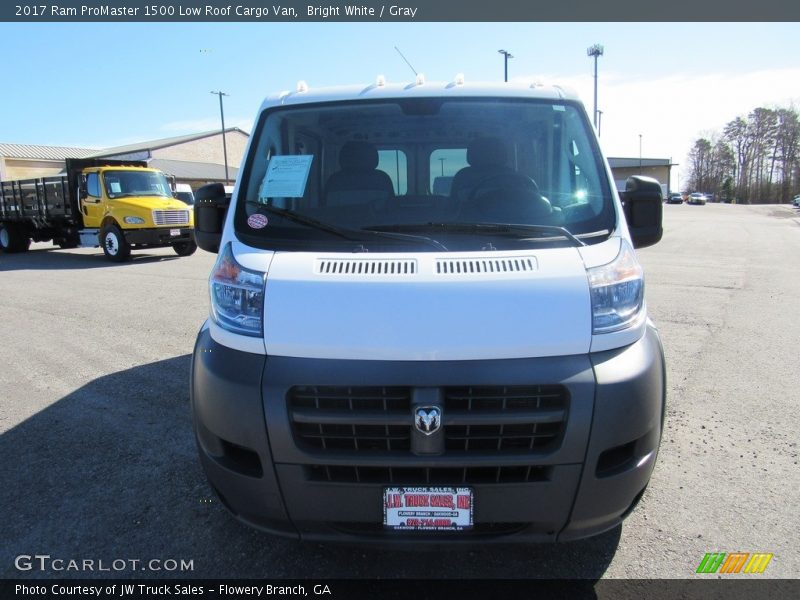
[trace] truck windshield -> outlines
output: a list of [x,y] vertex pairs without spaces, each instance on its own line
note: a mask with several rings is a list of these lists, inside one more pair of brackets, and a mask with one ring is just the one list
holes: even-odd
[[[421,250],[469,250],[488,246],[510,248],[543,243],[591,243],[605,238],[615,226],[611,187],[585,113],[576,102],[486,98],[463,99],[417,98],[391,101],[341,103],[278,108],[265,112],[259,121],[241,181],[235,219],[236,232],[244,241],[263,248],[303,250],[347,246],[359,241],[369,248],[407,250],[416,238]],[[509,224],[539,227],[496,227]]]
[[138,196],[160,196],[172,198],[172,192],[168,181],[163,173],[156,171],[108,170],[103,172],[104,183],[107,195],[111,199],[123,197]]

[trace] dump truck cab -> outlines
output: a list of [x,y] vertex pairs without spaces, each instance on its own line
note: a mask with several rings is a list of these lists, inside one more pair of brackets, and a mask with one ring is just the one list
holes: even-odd
[[[161,171],[144,167],[126,166],[104,166],[84,169],[81,174],[80,195],[81,214],[85,230],[97,230],[98,240],[106,255],[112,259],[126,259],[131,247],[154,247],[172,245],[180,255],[184,251],[195,250],[191,235],[193,223],[193,211],[183,202],[174,197],[169,180]],[[84,232],[81,237],[89,237],[94,234]]]

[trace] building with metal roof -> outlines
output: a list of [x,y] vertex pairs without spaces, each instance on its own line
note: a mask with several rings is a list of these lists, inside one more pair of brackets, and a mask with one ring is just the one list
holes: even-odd
[[[66,158],[81,158],[96,157],[146,161],[149,165],[175,177],[178,182],[190,184],[194,189],[208,182],[234,183],[243,157],[249,134],[238,128],[232,127],[225,130],[225,149],[221,130],[217,130],[153,140],[103,149],[0,143],[0,179],[22,179],[55,175],[64,170]],[[225,161],[228,165],[226,177]]]
[[195,189],[209,182],[235,182],[239,169],[229,165],[227,179],[225,173],[225,166],[221,164],[153,158],[148,161],[148,165],[176,178],[179,183],[187,183]]
[[644,175],[654,178],[662,185],[662,193],[667,194],[672,190],[671,167],[676,166],[671,159],[653,158],[641,158],[607,157],[612,172],[617,190],[621,191],[625,189],[625,183],[628,177],[635,175]]
[[6,143],[0,143],[0,179],[20,179],[54,175],[63,170],[65,158],[85,158],[98,151],[94,149],[60,146],[52,146]]

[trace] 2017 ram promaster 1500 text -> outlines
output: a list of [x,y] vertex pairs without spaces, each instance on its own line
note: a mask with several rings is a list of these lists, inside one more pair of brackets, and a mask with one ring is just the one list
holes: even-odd
[[654,179],[632,177],[620,199],[581,102],[560,88],[510,84],[426,83],[421,78],[412,85],[375,85],[289,92],[268,98],[262,105],[232,199],[219,184],[199,189],[195,208],[198,245],[219,254],[209,280],[212,314],[199,333],[193,357],[190,394],[199,454],[209,481],[225,506],[242,521],[271,532],[303,539],[391,542],[548,541],[587,537],[614,527],[633,509],[645,490],[656,462],[665,409],[665,371],[661,342],[646,313],[643,274],[634,249],[661,239],[661,189]]

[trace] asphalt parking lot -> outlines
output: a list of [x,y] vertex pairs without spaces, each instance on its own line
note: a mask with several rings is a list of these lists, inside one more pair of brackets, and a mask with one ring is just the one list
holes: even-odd
[[[660,328],[668,360],[668,406],[665,433],[656,470],[643,502],[622,527],[593,539],[563,545],[464,550],[447,554],[381,550],[297,543],[272,537],[237,523],[213,498],[197,460],[188,406],[188,370],[195,334],[207,315],[206,278],[215,257],[202,251],[189,258],[178,258],[170,249],[135,253],[131,263],[109,264],[99,250],[60,250],[38,243],[25,255],[0,255],[0,508],[0,576],[5,577],[154,576],[309,578],[410,577],[691,578],[705,552],[771,552],[775,556],[762,577],[800,577],[800,552],[796,544],[800,513],[798,354],[800,293],[800,213],[786,206],[709,206],[665,206],[665,236],[659,245],[638,251],[646,270],[646,292],[650,315]],[[16,556],[38,554],[67,560],[192,560],[192,572],[122,570],[118,572],[19,571],[15,565]]]

